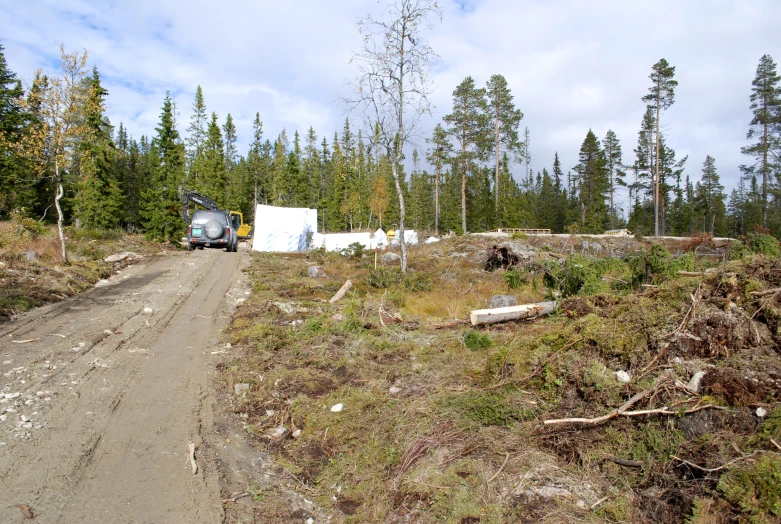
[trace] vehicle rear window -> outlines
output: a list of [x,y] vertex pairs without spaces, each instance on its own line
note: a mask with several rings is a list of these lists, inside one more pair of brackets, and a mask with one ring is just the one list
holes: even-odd
[[217,211],[202,211],[196,211],[193,215],[191,223],[196,225],[200,224],[201,225],[213,220],[217,221],[224,225],[227,225],[227,219],[225,214]]

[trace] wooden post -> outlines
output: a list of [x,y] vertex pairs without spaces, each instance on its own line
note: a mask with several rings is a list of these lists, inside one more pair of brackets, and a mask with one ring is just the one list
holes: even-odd
[[472,311],[470,316],[472,325],[490,324],[512,320],[517,320],[534,318],[548,314],[554,310],[557,305],[557,301],[549,301],[547,302],[535,303],[491,309],[476,310]]
[[329,302],[332,304],[340,300],[347,292],[352,286],[352,282],[348,279],[343,285],[337,292],[330,300]]

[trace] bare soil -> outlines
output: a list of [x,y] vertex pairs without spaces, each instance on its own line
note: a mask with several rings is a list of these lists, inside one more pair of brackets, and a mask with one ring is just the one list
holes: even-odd
[[[245,297],[246,284],[242,269],[247,263],[246,253],[231,254],[214,250],[190,252],[168,252],[123,269],[104,286],[19,316],[15,321],[0,325],[0,412],[5,411],[0,427],[0,522],[24,522],[33,512],[39,522],[99,522],[104,523],[219,522],[224,518],[220,478],[232,479],[225,467],[243,459],[230,451],[232,428],[216,414],[211,380],[217,363],[228,350],[219,346],[220,333],[237,304]],[[188,443],[196,445],[197,473],[193,474],[188,454]]]

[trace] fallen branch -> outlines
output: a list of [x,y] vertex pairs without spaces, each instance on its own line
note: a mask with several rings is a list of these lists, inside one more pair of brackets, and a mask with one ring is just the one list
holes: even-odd
[[227,499],[223,499],[222,498],[221,503],[226,503],[235,502],[240,499],[251,495],[250,494],[249,492],[244,492]]
[[13,343],[22,344],[34,342],[40,340],[39,338],[33,338],[35,339],[17,340],[12,340]]
[[565,423],[581,423],[591,425],[595,425],[599,424],[623,414],[632,406],[649,395],[654,392],[670,378],[666,374],[657,379],[656,384],[652,387],[642,391],[634,395],[618,408],[605,415],[594,418],[578,418],[550,419],[542,422],[546,425],[558,424]]
[[470,321],[465,319],[457,320],[443,322],[435,322],[430,324],[431,327],[435,329],[441,329],[457,327],[461,325],[465,325],[470,323]]
[[773,445],[780,450],[781,450],[781,445],[778,444],[775,440],[771,438],[770,440]]
[[619,412],[615,410],[605,415],[591,419],[583,418],[572,418],[547,420],[543,421],[544,424],[579,423],[590,425],[596,425],[618,416],[624,416],[628,417],[654,415],[676,415],[689,414],[708,409],[712,409],[723,410],[728,408],[711,404],[704,405],[695,407],[687,410],[681,411],[672,410],[668,407],[644,410],[624,411]]
[[750,458],[765,450],[757,450],[750,454],[737,458],[722,465],[716,468],[706,468],[698,465],[689,461],[684,460],[672,454],[670,458],[680,461],[680,462],[689,466],[695,468],[704,472],[711,473],[719,471],[724,469],[733,464]]
[[759,297],[770,295],[772,295],[781,291],[781,288],[775,288],[771,289],[762,291],[754,291],[750,292],[750,295],[754,296]]
[[627,459],[623,459],[611,456],[606,456],[605,458],[619,465],[627,467],[640,468],[644,466],[643,462],[636,461]]
[[708,268],[710,269],[701,272],[681,270],[677,271],[677,275],[682,276],[693,276],[691,277],[710,275],[716,272],[716,268]]
[[194,476],[197,473],[198,469],[195,459],[195,455],[194,457],[196,446],[195,448],[195,443],[191,442],[188,445],[189,454],[189,458],[192,468],[192,472]]
[[329,303],[333,304],[343,298],[347,292],[352,286],[351,280],[347,280],[337,292],[329,301]]
[[487,480],[487,484],[488,484],[498,477],[498,476],[502,471],[507,463],[509,459],[510,455],[509,453],[505,453],[505,459],[503,463],[500,467],[498,471],[489,479]]
[[607,500],[608,500],[609,496],[606,496],[602,498],[598,500],[598,501],[591,505],[589,509],[592,510],[594,509]]
[[780,291],[781,293],[781,288],[776,288],[778,289],[773,290],[774,292],[771,297],[764,302],[754,313],[749,320],[753,320],[760,311],[769,303],[773,301]]
[[488,309],[476,310],[472,311],[470,315],[471,325],[475,325],[490,324],[512,320],[530,319],[549,314],[556,308],[558,302],[552,301],[544,302],[505,307]]

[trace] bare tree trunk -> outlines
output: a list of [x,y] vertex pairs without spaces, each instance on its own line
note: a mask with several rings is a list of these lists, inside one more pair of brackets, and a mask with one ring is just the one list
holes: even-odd
[[466,213],[466,173],[467,169],[466,162],[466,131],[462,123],[462,185],[461,192],[462,222],[462,234],[467,234]]
[[401,250],[401,269],[402,273],[406,272],[407,264],[407,249],[404,231],[405,209],[405,204],[404,200],[398,172],[398,161],[395,157],[392,166],[394,181],[399,202],[399,228],[397,232],[397,236]]
[[499,213],[499,109],[497,105],[495,119],[495,211],[496,227],[505,225],[498,223]]
[[59,172],[59,161],[55,159],[55,177],[57,184],[57,188],[55,198],[55,206],[58,213],[58,231],[60,240],[62,257],[65,265],[69,265],[66,247],[66,241],[63,226],[63,213],[60,205],[60,201],[64,194],[64,190]]
[[439,199],[440,187],[440,169],[438,164],[435,171],[435,236],[439,236],[440,205]]
[[[763,228],[767,228],[767,195],[768,161],[768,125],[766,122],[763,127],[763,165],[762,172],[763,170],[762,191],[762,224]],[[765,102],[765,114],[767,114],[767,108]]]
[[659,121],[661,100],[657,100],[656,131],[656,155],[655,166],[656,174],[654,182],[654,194],[655,230],[655,236],[660,236],[659,219],[659,201],[660,193],[659,195],[660,181],[659,159],[660,153],[660,135],[659,133],[660,125]]

